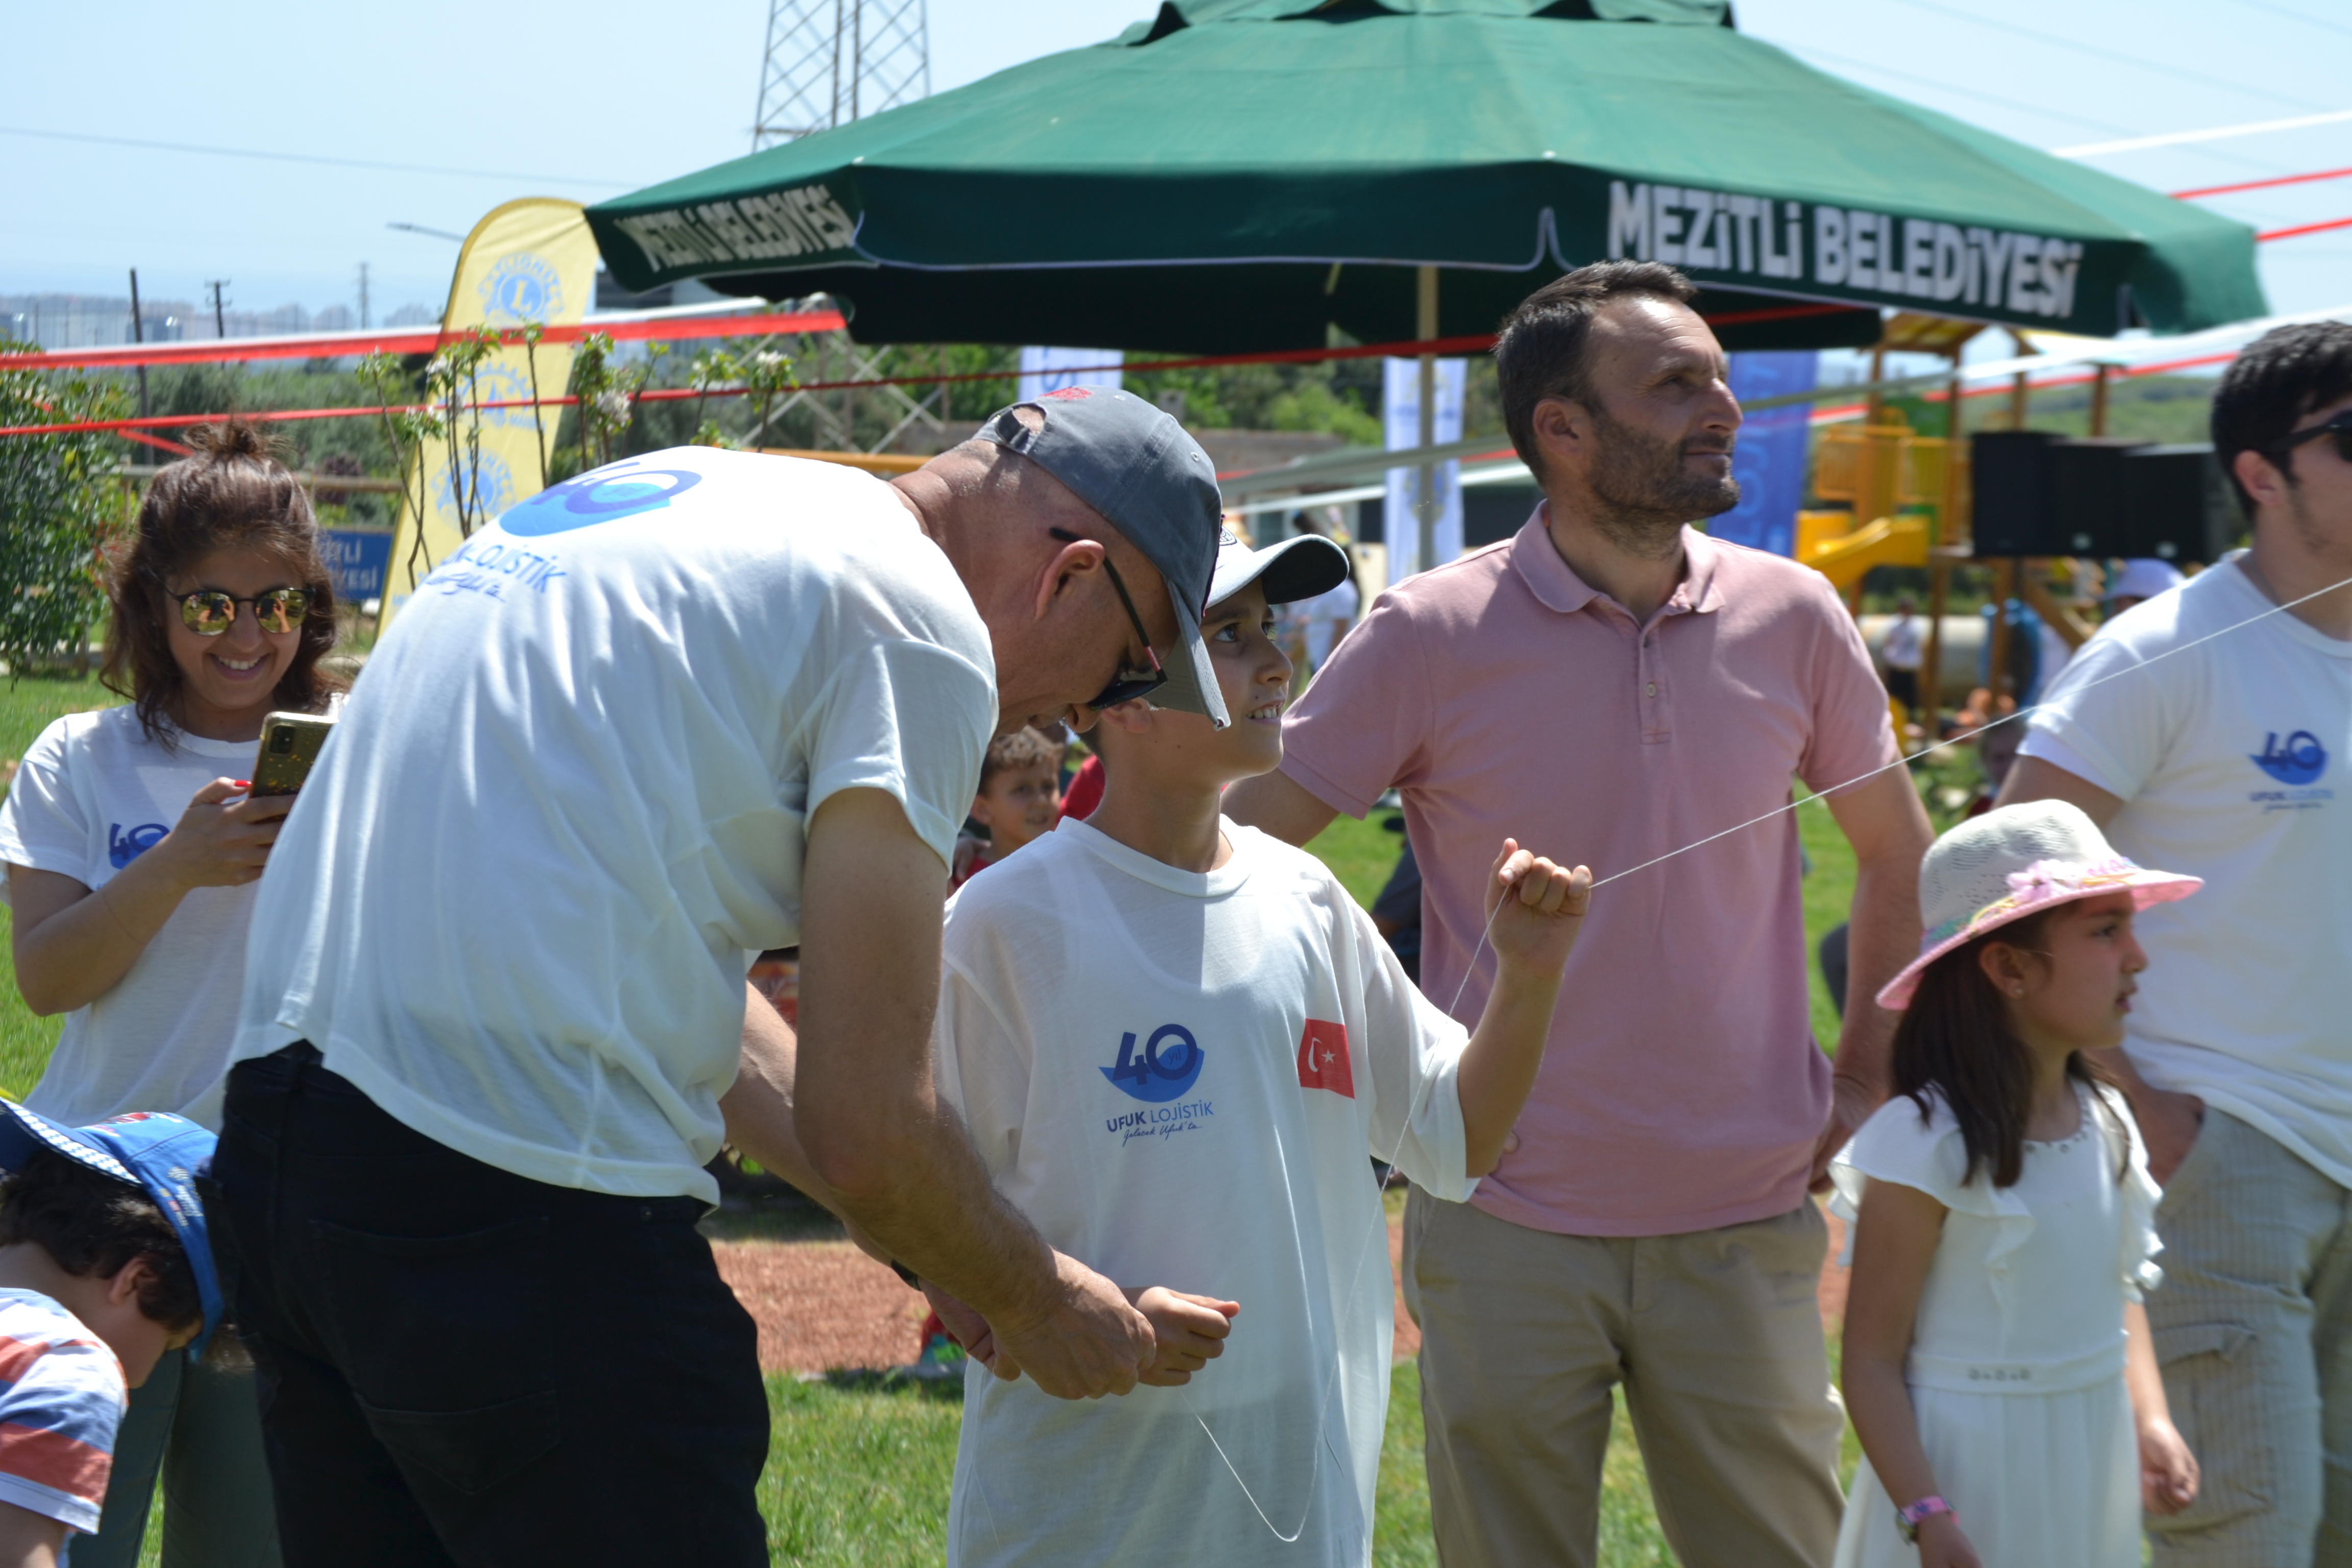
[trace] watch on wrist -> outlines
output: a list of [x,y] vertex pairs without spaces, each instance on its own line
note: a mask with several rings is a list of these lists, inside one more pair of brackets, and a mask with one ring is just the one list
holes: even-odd
[[1897,1530],[1906,1543],[1916,1543],[1919,1528],[1927,1519],[1939,1515],[1957,1518],[1956,1511],[1940,1495],[1932,1494],[1895,1510]]

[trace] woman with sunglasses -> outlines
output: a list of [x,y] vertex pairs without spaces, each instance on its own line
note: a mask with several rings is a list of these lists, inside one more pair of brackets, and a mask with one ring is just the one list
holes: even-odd
[[[132,1111],[174,1110],[217,1127],[218,1091],[235,1025],[254,889],[292,798],[245,798],[266,713],[324,709],[332,679],[318,667],[336,636],[332,592],[308,498],[255,427],[236,422],[191,433],[195,454],[155,476],[131,532],[111,559],[105,683],[130,704],[59,719],[35,742],[0,812],[0,858],[6,862],[17,987],[36,1014],[67,1016],[57,1048],[27,1104],[75,1126]],[[120,1433],[100,1531],[76,1543],[75,1568],[130,1568],[137,1562],[158,1471],[166,1480],[164,1563],[170,1568],[276,1564],[278,1549],[251,1373],[198,1364],[173,1352],[133,1396]]]

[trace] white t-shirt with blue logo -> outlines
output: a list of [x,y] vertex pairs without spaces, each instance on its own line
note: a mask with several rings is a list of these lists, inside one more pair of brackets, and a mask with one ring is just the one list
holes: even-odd
[[1066,818],[1054,833],[972,878],[949,907],[938,1049],[940,1093],[958,1108],[997,1187],[1054,1246],[1128,1288],[1159,1285],[1241,1303],[1224,1353],[1182,1388],[1139,1387],[1123,1398],[1069,1403],[970,1368],[950,1521],[949,1563],[1140,1563],[1281,1565],[1366,1563],[1389,1383],[1393,1314],[1385,1218],[1368,1154],[1396,1161],[1417,1184],[1453,1202],[1471,1195],[1455,1071],[1467,1035],[1412,986],[1366,915],[1314,857],[1227,821],[1230,860],[1203,876],[1143,857],[1082,822]]
[[[113,989],[66,1016],[57,1048],[26,1104],[69,1126],[83,1126],[131,1110],[174,1110],[217,1128],[216,1104],[207,1096],[229,1061],[255,886],[192,889]],[[28,749],[0,812],[0,862],[67,876],[95,891],[173,830],[196,792],[217,778],[248,778],[256,758],[256,742],[217,742],[177,733],[171,747],[145,735],[131,707],[66,715],[47,727]]]
[[950,563],[887,484],[845,466],[698,447],[663,451],[598,469],[515,507],[436,567],[373,653],[274,851],[257,901],[236,1055],[250,1058],[305,1038],[392,1116],[446,1146],[535,1181],[623,1194],[718,1196],[705,1166],[723,1140],[718,1100],[737,1075],[748,968],[759,951],[798,942],[805,821],[834,793],[864,786],[892,794],[945,867],[998,715],[989,634]]
[[[2021,748],[2125,800],[2107,834],[2116,849],[2144,866],[2203,877],[2207,886],[2194,898],[2143,910],[2135,925],[2149,961],[2127,1022],[2126,1047],[2136,1066],[2157,1087],[2195,1094],[2269,1134],[2341,1184],[2352,1183],[2352,642],[2336,641],[2284,612],[2230,631],[2273,607],[2231,558],[2110,622],[2069,663]],[[2143,668],[2134,668],[2209,635],[2214,639]]]

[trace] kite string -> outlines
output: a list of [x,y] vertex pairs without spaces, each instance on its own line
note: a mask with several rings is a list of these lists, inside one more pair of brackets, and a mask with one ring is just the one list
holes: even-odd
[[[1595,889],[1798,809],[1809,801],[1819,801],[1953,746],[1970,742],[1996,728],[2025,719],[2053,704],[2042,703],[2027,707],[1896,759],[1861,774],[1594,881]],[[2143,659],[2084,682],[2073,689],[2077,694],[2136,672],[2352,584],[2350,577]],[[1299,1541],[1311,1512],[1314,1489],[1322,1467],[1318,1457],[1298,1526],[1286,1535],[1276,1527],[1191,1399],[1189,1386],[1179,1390],[1181,1398],[1268,1531],[1286,1545]],[[1479,961],[1490,946],[1491,932],[1507,900],[1499,900],[1490,913],[1446,1012],[1455,1016]],[[1361,1285],[1364,1259],[1371,1246],[1368,1237],[1352,1274],[1349,1295],[1333,1321],[1335,1328],[1348,1320]],[[1337,1383],[1339,1367],[1336,1355],[1320,1400],[1312,1442],[1318,1456],[1329,1396]],[[1418,1094],[1409,1103],[1398,1141],[1385,1164],[1393,1169],[1409,1137],[1422,1101]],[[1376,1203],[1372,1236],[1386,1239],[1385,1204]],[[1433,1079],[1423,1086],[1423,1094],[1433,1084]]]

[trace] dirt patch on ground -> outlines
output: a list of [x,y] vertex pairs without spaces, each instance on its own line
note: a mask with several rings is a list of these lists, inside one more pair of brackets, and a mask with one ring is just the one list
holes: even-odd
[[[918,1335],[929,1308],[920,1295],[845,1240],[713,1240],[720,1273],[758,1323],[760,1362],[764,1371],[811,1373],[841,1368],[886,1368],[912,1363],[919,1351]],[[1842,1323],[1847,1291],[1847,1271],[1835,1261],[1843,1246],[1843,1224],[1832,1215],[1830,1252],[1820,1284],[1824,1329],[1835,1331]],[[1406,1313],[1400,1287],[1392,1290],[1396,1359],[1411,1359],[1419,1351],[1420,1331]],[[1388,1235],[1392,1278],[1402,1260],[1402,1222],[1391,1219]]]
[[919,1351],[918,1335],[928,1308],[923,1296],[904,1285],[893,1272],[845,1241],[721,1241],[712,1244],[722,1276],[758,1324],[760,1365],[767,1372],[817,1373],[838,1368],[887,1368],[912,1363]]

